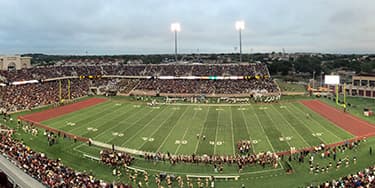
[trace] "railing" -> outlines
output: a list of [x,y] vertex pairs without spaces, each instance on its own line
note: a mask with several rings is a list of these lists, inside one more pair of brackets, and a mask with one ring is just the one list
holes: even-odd
[[219,179],[230,180],[228,179],[238,180],[240,176],[215,176],[199,175],[186,175],[186,177],[191,178],[211,178],[213,177],[215,179]]

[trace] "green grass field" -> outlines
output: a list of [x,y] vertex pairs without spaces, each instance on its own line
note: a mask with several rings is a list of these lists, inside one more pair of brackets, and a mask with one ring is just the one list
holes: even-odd
[[[289,98],[284,97],[283,102],[286,98],[289,103],[266,105],[260,105],[256,104],[239,106],[191,106],[187,105],[173,106],[160,106],[160,109],[153,109],[141,103],[137,103],[127,98],[121,98],[89,108],[48,121],[48,125],[57,127],[84,136],[100,138],[102,142],[115,142],[120,145],[130,139],[129,143],[143,135],[157,134],[162,133],[163,137],[154,137],[153,143],[142,139],[131,146],[137,149],[146,146],[156,150],[160,147],[161,152],[166,148],[179,153],[195,151],[195,148],[189,146],[191,141],[205,152],[233,152],[234,144],[226,144],[225,139],[223,145],[212,145],[198,141],[194,130],[202,130],[217,140],[223,137],[231,141],[232,133],[235,140],[243,137],[260,140],[254,146],[255,152],[260,152],[264,148],[268,150],[282,150],[298,140],[302,144],[325,141],[330,142],[340,141],[351,136],[297,102],[295,97]],[[359,150],[348,150],[342,153],[338,153],[337,158],[351,157],[355,156],[358,160],[358,164],[336,170],[332,170],[327,173],[315,174],[310,174],[308,162],[300,163],[293,160],[291,164],[295,172],[291,174],[286,174],[282,166],[276,169],[270,167],[262,168],[258,166],[248,166],[243,173],[239,174],[236,166],[225,166],[223,174],[215,174],[211,165],[203,165],[181,164],[173,165],[161,162],[155,163],[146,161],[137,157],[132,167],[147,170],[151,176],[162,172],[184,176],[188,174],[223,175],[240,175],[239,180],[216,180],[215,185],[219,188],[240,188],[243,184],[247,187],[295,187],[304,187],[311,184],[316,185],[325,181],[355,173],[375,163],[375,158],[368,153],[369,146],[375,148],[375,138],[370,138],[365,142],[361,143]],[[98,157],[101,148],[94,146],[89,146],[85,143],[75,142],[70,139],[59,138],[58,144],[49,147],[46,138],[43,134],[33,136],[16,127],[16,121],[5,123],[16,129],[15,139],[19,139],[36,151],[43,152],[53,159],[60,158],[64,164],[82,172],[88,172],[99,178],[109,182],[118,181],[134,184],[130,181],[122,168],[123,175],[119,178],[111,175],[112,168],[99,162],[87,159],[83,154]],[[359,107],[349,109],[349,113],[360,116],[360,105],[370,105],[374,107],[374,100],[349,98],[350,102]],[[288,142],[280,140],[278,135],[286,135],[290,132],[296,134]],[[167,144],[182,137],[187,139],[187,144]],[[316,156],[316,162],[322,165],[327,165],[332,159],[322,159]],[[45,109],[40,109],[29,112],[23,112],[12,115],[15,120],[17,116]],[[320,137],[308,136],[318,130],[323,132]],[[151,113],[161,114],[152,120],[147,120]],[[314,120],[306,120],[305,113],[310,113]],[[75,126],[67,125],[67,121],[76,122]],[[151,177],[150,187],[156,187]],[[334,102],[322,99],[326,102],[334,106]],[[163,127],[164,133],[159,129],[154,127]],[[215,129],[215,133],[208,133],[211,129]],[[118,131],[117,137],[111,134]],[[285,164],[286,158],[279,163]],[[372,122],[374,117],[367,119]],[[142,176],[137,180],[142,181]],[[166,182],[161,183],[166,187]],[[212,148],[203,149],[207,146]],[[222,108],[225,110],[215,110]],[[195,125],[197,121],[200,125]],[[231,126],[233,121],[233,131]],[[78,128],[79,124],[83,128]],[[178,185],[174,182],[174,187]]]
[[[53,119],[43,122],[43,124],[97,141],[123,147],[149,152],[169,152],[173,154],[190,154],[195,153],[200,155],[208,154],[231,155],[237,153],[236,143],[241,140],[252,140],[252,153],[269,151],[273,152],[288,151],[292,147],[298,149],[318,145],[322,143],[328,144],[338,142],[352,137],[352,136],[297,102],[260,105],[256,104],[244,105],[171,105],[150,106],[140,103],[136,104],[117,100],[112,100],[107,102]],[[306,118],[306,113],[312,114],[310,118]]]
[[287,82],[280,79],[279,79],[276,81],[280,88],[282,92],[306,92],[307,88],[306,86],[294,83]]

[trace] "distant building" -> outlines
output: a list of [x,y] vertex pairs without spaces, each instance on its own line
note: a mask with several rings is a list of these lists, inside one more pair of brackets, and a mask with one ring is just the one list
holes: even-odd
[[22,57],[19,55],[6,55],[4,56],[0,55],[0,70],[18,70],[27,68],[31,68],[31,57]]
[[375,98],[375,74],[361,74],[352,77],[352,85],[349,85],[348,89],[347,87],[347,92],[352,96],[359,96]]
[[139,59],[131,59],[133,60],[129,60],[128,59],[127,64],[143,64],[143,60]]

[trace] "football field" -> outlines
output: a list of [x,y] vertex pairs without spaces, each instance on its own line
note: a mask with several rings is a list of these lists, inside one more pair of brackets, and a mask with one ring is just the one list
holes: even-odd
[[42,122],[45,125],[97,141],[122,147],[148,152],[159,152],[175,154],[196,154],[201,155],[205,154],[232,155],[238,153],[237,142],[241,140],[247,140],[251,142],[251,152],[256,153],[269,151],[274,152],[288,151],[292,148],[299,149],[318,145],[322,143],[326,144],[340,142],[353,136],[298,102],[281,103],[277,104],[213,105],[206,104],[196,105],[190,104],[149,106],[143,103],[133,103],[111,100],[52,119]]

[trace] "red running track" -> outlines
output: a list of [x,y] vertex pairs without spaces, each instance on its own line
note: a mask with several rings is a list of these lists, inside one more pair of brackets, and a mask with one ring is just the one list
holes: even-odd
[[305,101],[301,101],[301,103],[319,114],[327,119],[355,136],[360,137],[365,137],[374,136],[375,134],[375,125],[363,120],[348,113],[346,113],[335,108],[325,103],[318,100],[307,100]]
[[73,112],[92,106],[96,105],[103,102],[107,101],[107,99],[103,98],[91,98],[86,100],[63,106],[39,112],[30,114],[24,116],[20,116],[19,119],[27,120],[33,122],[40,122],[48,120],[54,118]]

